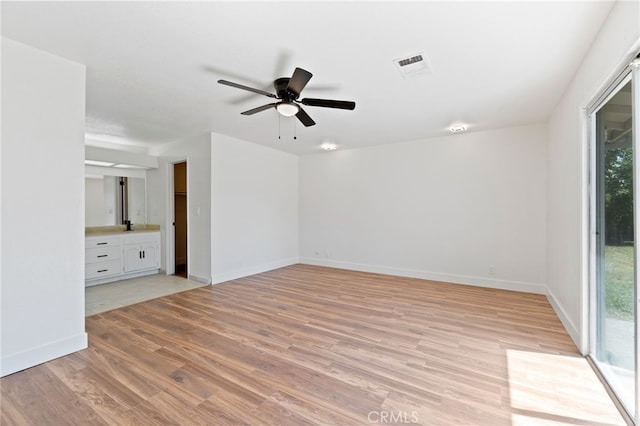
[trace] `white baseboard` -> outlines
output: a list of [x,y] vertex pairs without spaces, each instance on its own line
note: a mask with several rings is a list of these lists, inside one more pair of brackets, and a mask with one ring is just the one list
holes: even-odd
[[11,355],[1,358],[0,378],[1,377],[35,366],[59,357],[84,349],[88,348],[88,338],[87,333],[83,332],[82,333],[57,341],[44,345],[33,348]]
[[140,272],[126,273],[119,275],[86,281],[85,282],[85,287],[88,287],[108,283],[146,276],[153,275],[161,273],[161,269],[153,269]]
[[364,264],[332,260],[311,258],[300,258],[299,262],[304,264],[367,272],[406,277],[451,283],[515,291],[543,294],[547,293],[546,285],[541,283],[532,283],[495,279],[480,277],[457,275],[417,270],[413,270],[384,266]]
[[568,316],[565,310],[562,305],[558,300],[550,289],[547,289],[546,296],[555,312],[571,338],[576,346],[581,352],[583,351],[581,335],[578,329]]
[[212,280],[212,284],[217,284],[228,281],[241,278],[252,275],[284,267],[293,265],[298,263],[298,258],[289,258],[265,263],[223,273],[213,274]]
[[195,275],[193,274],[189,274],[188,277],[189,280],[198,282],[204,284],[210,285],[212,283],[212,279],[211,277],[207,277]]

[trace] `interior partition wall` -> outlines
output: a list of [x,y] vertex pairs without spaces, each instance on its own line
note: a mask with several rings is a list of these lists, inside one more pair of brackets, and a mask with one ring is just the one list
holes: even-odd
[[629,417],[637,424],[640,412],[638,358],[639,346],[638,335],[639,253],[637,245],[640,234],[640,141],[637,135],[640,110],[640,60],[636,60],[622,70],[589,110],[591,141],[591,239],[590,322],[589,356],[612,392]]

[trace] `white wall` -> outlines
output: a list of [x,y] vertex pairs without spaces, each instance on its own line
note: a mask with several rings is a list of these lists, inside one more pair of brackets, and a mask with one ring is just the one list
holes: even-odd
[[83,66],[4,38],[2,42],[2,123],[1,204],[2,208],[1,343],[1,375],[6,375],[86,347],[87,336],[84,330],[84,168],[85,70]]
[[214,284],[220,282],[296,263],[298,259],[298,158],[293,155],[248,142],[217,134],[212,134],[211,162],[212,166],[212,217],[211,260]]
[[616,3],[576,75],[553,112],[549,122],[548,152],[547,213],[547,281],[550,300],[563,323],[579,348],[585,353],[588,341],[588,229],[588,146],[586,126],[586,114],[583,109],[589,104],[600,87],[605,83],[609,76],[630,52],[640,48],[637,43],[640,36],[640,1]]
[[172,219],[170,214],[173,196],[173,188],[170,184],[169,173],[172,163],[187,160],[188,164],[187,189],[189,210],[188,215],[188,271],[190,278],[207,283],[211,283],[211,134],[202,134],[174,143],[169,144],[153,149],[150,153],[158,156],[158,169],[147,170],[147,207],[148,223],[161,225],[163,255],[162,260],[162,268],[167,270],[167,258],[173,255],[173,234],[168,235],[167,231],[173,233]]
[[300,157],[300,262],[437,280],[543,293],[545,289],[545,175],[546,126],[531,126],[472,133],[361,149],[330,152]]

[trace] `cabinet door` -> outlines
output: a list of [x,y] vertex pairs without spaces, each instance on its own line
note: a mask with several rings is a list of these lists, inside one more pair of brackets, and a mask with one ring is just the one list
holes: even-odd
[[141,268],[146,269],[155,268],[159,267],[158,245],[152,242],[152,243],[143,244],[141,247],[142,253],[142,259]]
[[128,244],[124,246],[124,271],[129,272],[141,269],[142,259],[142,255],[141,246],[138,244]]

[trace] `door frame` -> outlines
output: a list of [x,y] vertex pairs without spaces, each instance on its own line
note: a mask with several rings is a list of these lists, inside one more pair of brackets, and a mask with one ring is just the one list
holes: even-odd
[[[638,424],[640,419],[640,324],[639,320],[640,302],[638,291],[640,280],[640,255],[637,244],[640,244],[640,139],[638,135],[640,109],[640,67],[631,66],[632,57],[625,59],[609,82],[602,88],[585,110],[588,125],[589,177],[589,226],[588,233],[589,252],[587,292],[588,296],[585,304],[587,313],[587,336],[586,354],[610,394],[616,399],[615,404],[626,419]],[[599,245],[597,231],[603,226],[597,222],[601,214],[602,206],[598,205],[599,194],[597,181],[600,177],[598,173],[598,157],[601,153],[598,145],[598,133],[602,130],[596,121],[596,114],[630,80],[632,87],[632,104],[635,108],[632,115],[633,140],[632,138],[633,151],[634,233],[634,289],[635,309],[634,316],[635,336],[634,340],[635,356],[635,396],[634,407],[635,415],[633,419],[618,399],[618,394],[609,384],[599,370],[596,354],[598,347],[596,328],[598,328],[596,299],[599,291],[597,284],[600,278],[597,266],[598,256],[602,249]]]
[[189,246],[190,240],[188,237],[190,233],[190,225],[189,214],[190,210],[189,183],[189,160],[187,156],[182,157],[172,157],[167,163],[166,169],[167,179],[167,202],[166,229],[167,229],[165,245],[166,255],[166,275],[175,275],[175,213],[174,190],[174,164],[186,162],[187,199],[187,212],[186,216],[187,222],[187,271],[190,271],[190,253]]
[[[636,241],[640,241],[640,208],[637,207],[640,203],[640,138],[639,134],[640,126],[640,53],[631,66],[632,82],[632,143],[634,147],[634,169],[633,173],[634,181],[634,199],[636,203],[634,210],[634,220],[636,224],[634,237]],[[640,424],[640,313],[640,269],[639,264],[640,256],[639,256],[637,244],[635,254],[636,258],[634,274],[635,274],[634,299],[635,303],[634,320],[635,330],[634,334],[635,342],[635,418],[634,420],[636,424]]]

